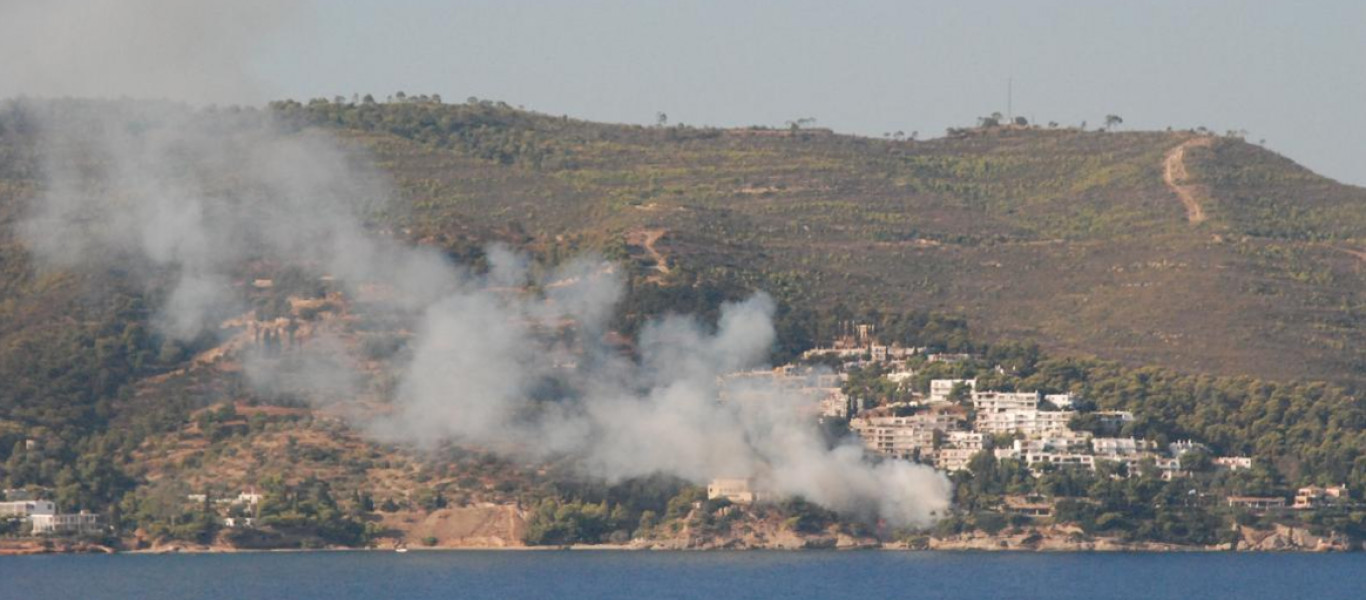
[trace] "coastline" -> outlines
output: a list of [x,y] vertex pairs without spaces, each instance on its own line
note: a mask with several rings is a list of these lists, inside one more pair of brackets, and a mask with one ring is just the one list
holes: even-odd
[[134,555],[347,552],[480,552],[495,551],[528,552],[584,551],[593,552],[721,552],[735,551],[802,552],[818,551],[835,552],[864,551],[904,552],[1141,553],[1218,552],[1289,553],[1353,552],[1366,550],[1366,544],[1353,543],[1341,536],[1315,536],[1304,531],[1280,526],[1271,530],[1241,529],[1237,541],[1212,545],[1190,545],[1126,541],[1118,538],[1084,536],[1072,527],[1032,529],[992,535],[976,532],[940,538],[930,536],[911,541],[882,541],[875,538],[820,534],[792,534],[764,540],[719,537],[695,538],[638,539],[624,544],[582,544],[534,546],[519,544],[489,544],[487,540],[445,543],[432,546],[406,546],[401,544],[357,548],[337,546],[314,548],[250,548],[219,544],[165,543],[144,548],[122,549],[97,543],[30,538],[0,541],[0,557],[48,554],[127,554]]

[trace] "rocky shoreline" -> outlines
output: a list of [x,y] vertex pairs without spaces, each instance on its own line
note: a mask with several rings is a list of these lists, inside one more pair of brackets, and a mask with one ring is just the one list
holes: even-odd
[[577,544],[562,546],[531,546],[501,538],[463,538],[440,540],[435,544],[412,545],[402,540],[390,539],[368,548],[329,547],[305,548],[238,547],[222,540],[209,545],[170,541],[126,550],[90,542],[49,540],[33,538],[0,541],[0,556],[43,554],[112,553],[144,554],[347,551],[391,551],[494,550],[533,551],[575,550],[615,551],[788,551],[819,550],[846,551],[860,550],[958,552],[1348,552],[1366,550],[1366,546],[1340,535],[1318,536],[1299,528],[1278,525],[1268,530],[1240,527],[1235,542],[1213,545],[1182,545],[1153,542],[1138,542],[1088,535],[1075,526],[1055,525],[1007,530],[993,535],[979,531],[944,537],[927,536],[900,541],[884,541],[872,536],[835,532],[802,533],[778,528],[750,529],[741,534],[727,535],[703,534],[685,528],[674,535],[656,538],[639,538],[623,544]]

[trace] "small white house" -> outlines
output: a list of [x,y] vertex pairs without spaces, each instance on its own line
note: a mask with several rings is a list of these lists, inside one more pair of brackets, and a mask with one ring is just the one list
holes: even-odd
[[0,518],[28,518],[34,515],[51,515],[56,513],[55,503],[44,500],[25,500],[23,501],[0,502]]

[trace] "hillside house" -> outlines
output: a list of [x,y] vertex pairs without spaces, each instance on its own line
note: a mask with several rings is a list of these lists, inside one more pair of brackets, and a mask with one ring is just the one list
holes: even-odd
[[81,511],[80,513],[68,514],[33,514],[29,519],[32,525],[32,532],[36,535],[65,534],[83,534],[98,533],[103,531],[99,515]]
[[1096,418],[1099,425],[1106,430],[1118,431],[1126,424],[1133,422],[1134,418],[1133,414],[1128,411],[1097,411],[1092,413]]
[[1282,497],[1229,496],[1226,500],[1228,506],[1242,508],[1256,512],[1262,512],[1273,510],[1284,509],[1286,506],[1286,499]]
[[51,515],[56,513],[55,503],[44,500],[24,500],[19,501],[0,502],[0,518],[26,519],[34,515]]
[[724,499],[736,504],[750,504],[762,501],[766,499],[765,495],[755,490],[752,479],[742,478],[716,478],[709,483],[707,490],[709,500]]
[[1253,461],[1252,457],[1236,456],[1234,457],[1216,457],[1212,461],[1216,468],[1225,470],[1236,471],[1246,469],[1251,469],[1253,465]]
[[976,379],[936,379],[930,381],[930,392],[928,400],[931,403],[945,403],[950,401],[949,397],[954,389],[960,384],[966,386],[970,391],[975,391]]
[[1168,445],[1169,454],[1174,457],[1179,457],[1187,452],[1196,451],[1209,452],[1209,448],[1201,443],[1190,440],[1181,440]]
[[[1166,481],[1170,481],[1176,478],[1189,475],[1189,472],[1183,469],[1179,457],[1168,458],[1166,457],[1156,457],[1154,460],[1154,465],[1160,472],[1161,478]],[[1132,463],[1129,468],[1135,468]]]
[[1067,409],[1072,408],[1075,404],[1076,398],[1070,393],[1062,394],[1050,394],[1044,396],[1044,401],[1059,409]]
[[1032,518],[1047,518],[1053,515],[1054,504],[1046,497],[1036,494],[1028,495],[1013,495],[1003,496],[1001,508],[1005,513]]
[[1340,502],[1350,498],[1347,487],[1342,485],[1329,487],[1311,486],[1298,488],[1292,508],[1298,510],[1305,510],[1317,508]]

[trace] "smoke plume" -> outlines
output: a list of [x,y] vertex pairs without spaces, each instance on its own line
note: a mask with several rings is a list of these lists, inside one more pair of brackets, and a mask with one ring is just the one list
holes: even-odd
[[[392,412],[357,424],[380,439],[473,444],[528,460],[568,458],[589,475],[614,480],[667,472],[701,484],[714,477],[750,478],[778,495],[798,495],[849,515],[884,518],[895,525],[922,525],[947,506],[948,482],[931,469],[897,461],[870,464],[856,444],[828,448],[810,416],[816,400],[769,384],[751,384],[745,393],[721,399],[722,376],[764,364],[774,340],[772,300],[762,293],[724,307],[714,327],[684,315],[665,316],[643,328],[630,355],[604,342],[610,318],[625,289],[615,266],[588,255],[541,273],[525,257],[501,246],[488,248],[486,273],[452,263],[435,249],[405,244],[365,227],[365,218],[390,197],[384,179],[364,158],[317,130],[298,131],[263,111],[200,109],[160,101],[12,101],[6,108],[32,119],[40,140],[42,188],[18,230],[43,268],[119,268],[154,289],[169,288],[156,322],[167,337],[190,339],[249,309],[241,280],[244,264],[256,261],[296,265],[316,278],[327,275],[352,297],[364,288],[387,290],[379,302],[413,332],[408,352],[397,354],[399,381],[390,398]],[[353,375],[355,345],[328,335],[306,342],[287,372],[275,361],[248,356],[248,373],[262,390],[336,399],[364,387]],[[159,89],[171,94],[180,83],[178,65],[152,62]],[[268,3],[249,3],[230,23],[255,23]],[[66,71],[82,78],[91,66],[83,55],[54,57],[81,67]],[[60,2],[56,13],[33,14],[39,24],[71,6]],[[88,91],[76,83],[47,89]],[[133,5],[175,4],[144,0]]]

